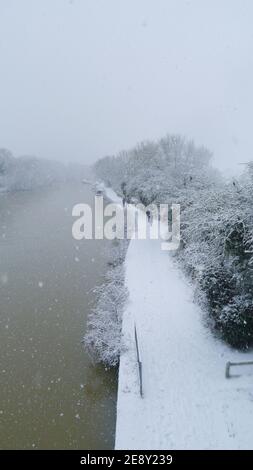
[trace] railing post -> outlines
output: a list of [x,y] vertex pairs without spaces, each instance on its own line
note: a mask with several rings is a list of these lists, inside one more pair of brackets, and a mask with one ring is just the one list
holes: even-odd
[[253,365],[253,361],[234,362],[230,362],[230,361],[226,363],[225,373],[225,377],[228,378],[230,378],[230,368],[233,366],[242,366]]
[[230,362],[227,362],[226,364],[225,373],[225,377],[228,378],[230,377],[229,370],[230,372]]
[[139,347],[138,340],[136,325],[135,323],[134,328],[135,341],[136,347],[137,357],[139,376],[139,385],[140,395],[142,399],[143,397],[143,391],[142,374],[142,362],[141,360]]

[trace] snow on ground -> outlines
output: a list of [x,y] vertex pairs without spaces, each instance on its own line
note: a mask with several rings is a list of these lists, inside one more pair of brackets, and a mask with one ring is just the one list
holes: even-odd
[[[129,291],[129,301],[125,310],[123,321],[123,343],[125,347],[120,360],[115,449],[253,449],[253,366],[231,369],[231,379],[225,379],[225,368],[226,362],[253,360],[253,354],[237,352],[215,338],[204,324],[204,313],[193,301],[193,289],[169,254],[161,249],[161,240],[143,240],[132,239],[129,245],[126,260],[126,285]],[[139,381],[134,330],[136,324],[143,368],[143,399],[139,393]],[[120,204],[121,200],[111,188],[104,188],[105,196]]]
[[115,203],[122,203],[122,198],[117,195],[113,189],[105,186],[104,185],[103,183],[96,183],[100,186],[104,193],[107,198],[111,201]]
[[[128,349],[122,353],[120,362],[117,413],[116,438],[116,449],[253,449],[253,374],[253,367],[247,370],[243,368],[237,370],[241,376],[228,379],[224,378],[226,361],[251,360],[253,355],[236,352],[212,336],[210,331],[203,323],[204,314],[197,305],[193,303],[193,290],[176,266],[171,255],[161,249],[160,240],[131,240],[126,259],[126,284],[129,291],[129,301],[124,314],[123,325],[123,340]],[[143,365],[143,380],[144,398],[139,397],[139,384],[134,337],[134,322],[136,322]]]

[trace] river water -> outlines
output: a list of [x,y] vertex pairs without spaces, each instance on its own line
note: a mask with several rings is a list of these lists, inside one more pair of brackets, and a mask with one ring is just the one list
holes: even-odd
[[78,184],[53,189],[0,195],[0,449],[113,449],[114,441],[117,379],[115,371],[107,371],[101,366],[94,367],[81,342],[89,309],[95,303],[94,287],[103,281],[108,261],[108,241],[98,240],[74,241],[71,232],[73,218],[71,214],[73,205],[82,202],[94,205],[94,194],[89,186]]

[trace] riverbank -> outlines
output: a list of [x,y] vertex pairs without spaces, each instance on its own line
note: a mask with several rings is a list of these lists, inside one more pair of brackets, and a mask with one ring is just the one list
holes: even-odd
[[[122,339],[125,346],[120,359],[117,410],[116,441],[115,449],[253,449],[251,430],[253,414],[252,369],[232,371],[243,375],[237,378],[225,379],[225,365],[227,361],[252,360],[252,354],[239,353],[215,338],[203,323],[204,314],[193,301],[193,290],[178,269],[171,256],[160,250],[160,240],[137,240],[131,239],[126,258],[126,286],[129,292],[129,301],[123,317]],[[134,334],[134,323],[136,323],[143,368],[143,399],[139,393],[139,382]]]

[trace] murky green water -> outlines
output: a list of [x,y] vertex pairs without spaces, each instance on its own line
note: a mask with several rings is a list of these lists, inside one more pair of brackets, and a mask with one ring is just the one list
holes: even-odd
[[93,366],[81,343],[89,308],[95,301],[92,289],[97,283],[102,281],[106,270],[107,257],[105,250],[106,241],[76,241],[72,239],[71,230],[73,219],[71,215],[73,204],[83,202],[93,205],[94,195],[89,187],[79,184],[48,190],[0,195],[0,449],[100,449],[113,448],[114,442],[116,395],[117,383],[115,373]]

